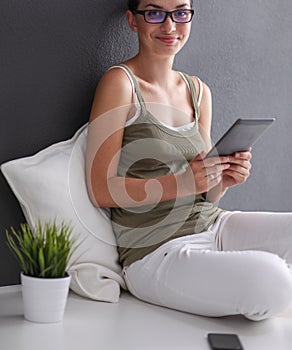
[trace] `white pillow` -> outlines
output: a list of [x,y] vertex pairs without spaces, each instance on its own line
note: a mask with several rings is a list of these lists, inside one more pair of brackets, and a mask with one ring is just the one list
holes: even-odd
[[118,302],[120,293],[120,286],[126,289],[118,259],[116,243],[108,211],[94,207],[89,198],[87,191],[85,179],[85,155],[87,132],[87,125],[83,125],[75,134],[72,139],[55,144],[30,157],[13,160],[1,165],[1,169],[10,186],[21,205],[23,212],[28,223],[33,226],[39,221],[52,221],[70,223],[74,234],[81,243],[71,260],[73,264],[68,271],[71,276],[71,289],[78,294],[96,300],[112,302]]

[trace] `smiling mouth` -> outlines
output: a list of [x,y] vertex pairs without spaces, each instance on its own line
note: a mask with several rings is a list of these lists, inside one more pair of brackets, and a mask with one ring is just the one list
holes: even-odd
[[178,41],[178,37],[172,36],[157,36],[157,39],[166,44],[172,44]]

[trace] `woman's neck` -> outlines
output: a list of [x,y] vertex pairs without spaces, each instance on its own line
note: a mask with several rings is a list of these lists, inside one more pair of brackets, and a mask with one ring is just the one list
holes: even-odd
[[139,54],[126,62],[133,71],[134,74],[139,78],[149,83],[156,85],[161,85],[159,86],[167,85],[170,81],[174,73],[172,68],[173,66],[174,57],[170,56],[164,57],[148,57],[145,55]]

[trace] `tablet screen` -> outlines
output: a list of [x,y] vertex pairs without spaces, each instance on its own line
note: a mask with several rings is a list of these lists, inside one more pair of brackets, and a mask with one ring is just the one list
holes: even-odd
[[237,119],[236,121],[227,131],[209,152],[206,157],[216,156],[220,155],[221,156],[231,155],[237,152],[241,151],[245,151],[252,147],[256,142],[263,134],[272,124],[275,120],[275,118],[270,118],[268,119]]

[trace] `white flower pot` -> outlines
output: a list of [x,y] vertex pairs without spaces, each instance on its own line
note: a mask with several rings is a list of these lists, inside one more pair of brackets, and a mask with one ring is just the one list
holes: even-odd
[[35,322],[47,323],[62,322],[68,295],[71,276],[67,276],[63,278],[40,278],[27,276],[22,273],[21,274],[22,294],[23,298],[24,314],[25,319]]

